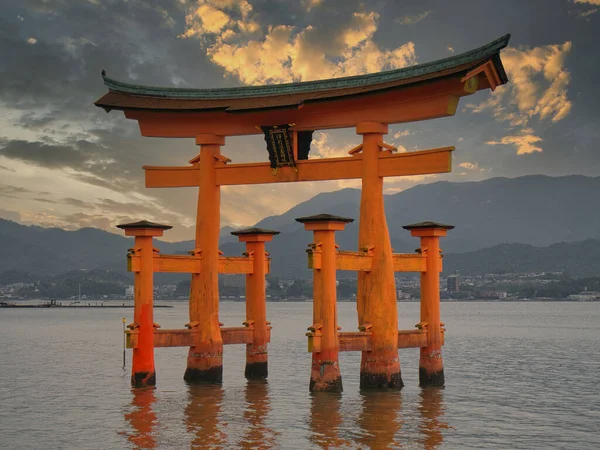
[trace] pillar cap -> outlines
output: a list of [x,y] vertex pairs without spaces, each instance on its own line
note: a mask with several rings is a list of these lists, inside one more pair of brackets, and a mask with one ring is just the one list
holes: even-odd
[[436,229],[434,228],[441,229],[450,230],[455,228],[455,226],[451,225],[444,224],[431,221],[422,222],[406,225],[401,228],[408,230]]
[[141,229],[148,229],[165,230],[169,230],[173,226],[156,223],[150,222],[146,220],[130,223],[117,225],[116,227],[124,230]]
[[316,215],[297,218],[295,220],[300,223],[304,223],[327,222],[350,223],[355,219],[328,214],[320,214]]
[[238,230],[229,233],[235,236],[260,235],[277,235],[281,233],[278,231],[260,228],[254,227]]

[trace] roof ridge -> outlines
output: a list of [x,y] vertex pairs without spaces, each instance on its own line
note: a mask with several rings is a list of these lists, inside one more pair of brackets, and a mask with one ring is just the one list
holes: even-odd
[[105,84],[112,92],[126,93],[141,96],[215,100],[235,98],[249,98],[323,91],[356,87],[384,83],[395,80],[415,77],[483,59],[497,55],[499,51],[507,46],[511,35],[507,34],[478,48],[467,51],[457,55],[417,65],[375,73],[336,78],[279,84],[246,86],[222,88],[186,88],[137,85],[120,81],[107,77],[103,70],[102,76]]

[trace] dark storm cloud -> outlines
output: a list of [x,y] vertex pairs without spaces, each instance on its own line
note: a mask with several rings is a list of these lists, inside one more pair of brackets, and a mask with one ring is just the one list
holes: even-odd
[[81,207],[87,207],[88,203],[76,198],[67,197],[62,199],[61,202],[67,204],[74,206]]
[[55,169],[69,167],[79,169],[86,167],[91,157],[85,154],[79,149],[64,145],[60,145],[48,144],[40,142],[32,142],[21,140],[0,140],[0,155],[13,159],[31,163],[43,167]]
[[[183,30],[185,19],[185,9],[179,1],[151,2],[139,0],[106,2],[97,4],[89,1],[32,1],[17,2],[0,0],[0,9],[3,13],[0,19],[0,47],[4,53],[0,65],[0,100],[11,107],[27,109],[42,105],[61,109],[65,115],[83,113],[93,118],[101,114],[91,103],[106,91],[99,73],[105,68],[111,77],[148,84],[173,85],[175,79],[181,79],[184,84],[194,84],[195,77],[220,79],[219,74],[199,53],[197,43],[183,41],[177,37]],[[28,115],[23,122],[31,126],[32,115]],[[198,57],[190,57],[195,52]]]
[[53,123],[59,115],[61,113],[58,111],[54,111],[48,114],[40,115],[33,113],[24,114],[24,115],[20,117],[18,125],[22,126],[24,128],[34,130],[44,130],[46,126],[47,126]]
[[19,198],[20,195],[28,193],[32,193],[35,192],[26,188],[13,186],[9,185],[0,185],[0,196],[11,198]]

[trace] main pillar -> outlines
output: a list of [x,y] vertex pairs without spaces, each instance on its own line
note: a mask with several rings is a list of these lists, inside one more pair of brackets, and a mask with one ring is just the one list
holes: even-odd
[[373,254],[371,272],[358,272],[357,304],[359,327],[368,324],[372,324],[372,351],[362,352],[360,376],[360,389],[394,388],[399,389],[403,387],[398,350],[398,324],[396,290],[391,246],[384,208],[383,191],[383,177],[379,176],[379,162],[378,157],[384,134],[388,133],[388,125],[372,122],[357,123],[357,134],[363,135],[362,152],[362,188],[360,208],[359,237],[359,249],[371,248]]
[[246,275],[246,326],[253,327],[253,342],[246,345],[246,355],[245,378],[250,379],[257,379],[268,378],[268,354],[267,349],[269,328],[266,316],[266,268],[268,263],[265,242],[271,241],[274,235],[280,234],[276,231],[256,228],[250,228],[231,232],[231,234],[238,237],[239,241],[246,243],[246,254],[253,259],[253,272]]
[[310,391],[342,392],[343,388],[338,358],[339,346],[337,319],[336,284],[336,255],[335,232],[343,230],[347,223],[353,222],[353,219],[325,214],[295,219],[299,222],[304,224],[306,230],[314,231],[314,255],[320,255],[320,263],[313,261],[313,274],[314,278],[313,291],[313,327],[320,327],[321,337],[320,349],[317,351],[313,350],[312,357],[311,377],[309,387]]
[[442,327],[440,313],[440,273],[442,269],[439,241],[439,237],[446,236],[448,230],[453,230],[454,226],[431,222],[423,222],[405,226],[402,228],[409,230],[414,237],[420,237],[421,243],[420,251],[426,256],[426,271],[421,273],[420,319],[422,326],[426,328],[428,332],[427,346],[420,349],[419,372],[419,383],[422,388],[431,386],[442,387],[445,382],[441,347],[442,343]]
[[187,360],[187,368],[183,379],[190,383],[222,383],[222,363],[223,343],[220,330],[219,315],[218,263],[220,258],[218,249],[220,229],[220,188],[216,183],[216,162],[220,154],[220,146],[224,145],[224,137],[210,134],[196,136],[196,144],[200,146],[200,155],[190,162],[199,165],[199,190],[194,254],[201,256],[201,273],[192,275],[189,306],[190,328],[197,330],[195,345],[190,348]]
[[138,345],[132,351],[132,368],[131,383],[135,387],[155,386],[156,378],[154,358],[154,332],[153,309],[153,259],[154,255],[153,238],[162,236],[164,231],[173,227],[144,221],[118,225],[117,227],[124,230],[126,236],[135,236],[133,252],[140,255],[140,270],[134,274],[134,320],[129,329],[138,332]]

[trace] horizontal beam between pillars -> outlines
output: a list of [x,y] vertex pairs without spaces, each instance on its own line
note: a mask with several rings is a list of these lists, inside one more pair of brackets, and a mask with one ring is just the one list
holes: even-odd
[[[215,168],[217,185],[239,185],[290,182],[335,180],[344,179],[358,179],[362,177],[362,155],[357,154],[351,157],[302,160],[296,162],[296,170],[291,167],[282,167],[274,174],[269,162],[234,164],[218,164]],[[384,177],[418,175],[451,172],[451,156],[454,146],[434,149],[393,154],[385,151],[379,153],[379,176]],[[187,187],[199,186],[199,165],[174,167],[152,166],[144,166],[146,183],[146,188]]]
[[[366,332],[338,332],[339,344],[339,351],[372,351],[372,332]],[[416,348],[427,347],[428,343],[428,331],[425,329],[418,329],[414,330],[398,330],[398,348]],[[319,331],[307,333],[308,339],[308,353],[313,352],[317,353],[321,351],[321,336]],[[441,336],[441,344],[444,345],[444,334],[442,331]]]
[[[195,335],[197,331],[194,329],[167,329],[163,330],[154,330],[154,347],[193,347],[195,342]],[[249,344],[253,343],[254,337],[254,329],[250,327],[221,327],[220,329],[223,342],[224,345],[243,344]],[[138,333],[135,329],[134,331],[126,330],[127,340],[127,348],[137,348],[138,342]],[[270,342],[270,327],[267,328],[267,342]]]
[[[155,255],[153,261],[153,272],[201,273],[201,256],[183,255]],[[221,256],[219,259],[219,273],[232,274],[253,274],[253,259],[249,257],[229,257]],[[140,272],[140,255],[130,255],[128,257],[128,271],[135,272]],[[270,274],[270,260],[267,258],[265,272]]]
[[[363,271],[370,272],[372,263],[372,254],[365,252],[338,251],[336,254],[336,270]],[[424,272],[427,270],[426,265],[426,256],[419,254],[393,254],[393,264],[394,272]],[[308,269],[321,269],[321,253],[318,251],[308,251]]]

